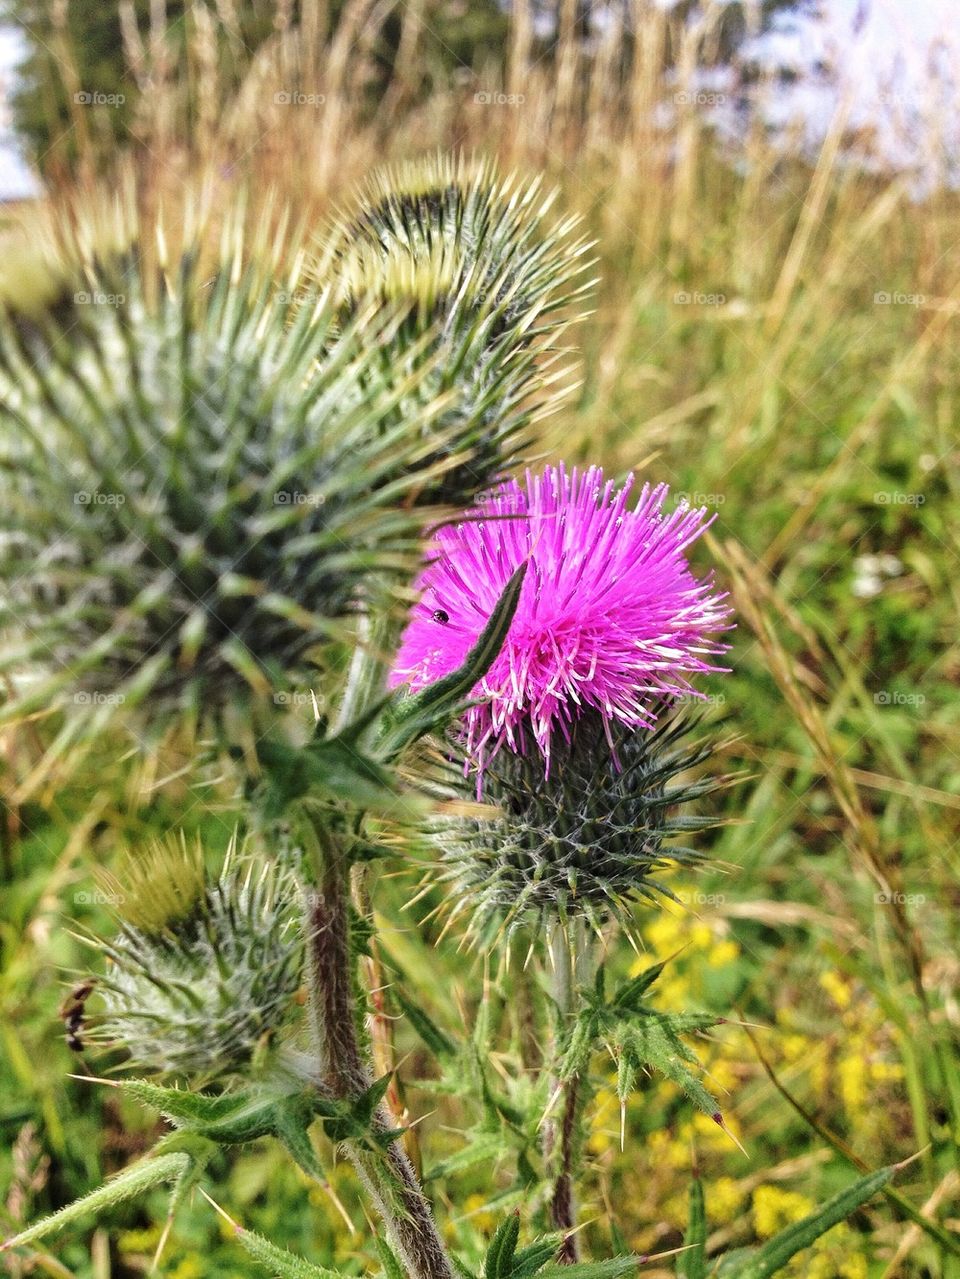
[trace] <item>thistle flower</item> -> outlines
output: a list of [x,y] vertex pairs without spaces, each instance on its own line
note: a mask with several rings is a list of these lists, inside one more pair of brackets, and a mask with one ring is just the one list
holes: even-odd
[[359,316],[346,331],[337,327],[332,306],[319,296],[299,305],[276,287],[273,264],[246,263],[228,236],[209,276],[188,248],[166,273],[150,272],[130,256],[91,266],[96,276],[70,307],[22,326],[0,315],[0,628],[0,672],[15,672],[18,695],[4,712],[9,716],[60,705],[71,711],[64,732],[85,740],[116,714],[148,702],[151,725],[179,716],[210,718],[218,728],[238,709],[315,678],[317,646],[341,635],[358,598],[389,604],[413,574],[425,519],[419,496],[442,467],[422,443],[428,428],[445,440],[437,403],[417,386],[430,367],[403,380],[383,364],[377,347],[393,333],[390,317]]
[[126,1051],[125,1066],[137,1072],[206,1082],[245,1072],[253,1060],[292,1024],[299,1012],[296,996],[302,978],[303,948],[298,912],[299,892],[293,873],[233,842],[219,875],[213,879],[205,872],[201,848],[172,838],[131,861],[123,877],[99,876],[105,898],[115,903],[121,927],[115,939],[96,943],[108,960],[106,971],[96,982],[103,1009],[92,1019],[89,1037],[93,1043],[119,1047]]
[[421,595],[402,640],[391,679],[419,690],[457,668],[477,637],[510,574],[526,559],[530,564],[511,629],[496,661],[473,691],[479,703],[468,710],[464,726],[467,752],[481,768],[503,746],[522,754],[532,747],[542,754],[548,776],[557,736],[569,743],[575,723],[589,710],[599,715],[610,749],[618,749],[612,726],[650,729],[664,700],[697,695],[690,677],[719,669],[709,660],[725,648],[713,637],[729,626],[730,611],[708,577],[696,578],[686,559],[687,549],[709,524],[705,511],[683,505],[666,514],[667,486],[643,487],[635,508],[628,507],[632,477],[618,490],[595,466],[582,473],[560,465],[503,486],[463,523],[439,530],[436,556],[418,580]]
[[571,238],[577,219],[554,220],[549,213],[555,194],[544,195],[539,179],[525,184],[512,177],[501,179],[491,163],[439,157],[382,170],[361,190],[354,210],[342,216],[329,233],[320,278],[329,280],[346,318],[371,301],[395,309],[404,317],[381,357],[395,368],[417,368],[426,356],[435,362],[426,384],[431,394],[447,398],[442,421],[449,437],[436,456],[453,456],[453,461],[424,499],[463,508],[520,461],[536,420],[551,411],[563,389],[557,375],[546,375],[544,356],[564,329],[559,317],[590,286],[578,281],[586,266],[586,242]]

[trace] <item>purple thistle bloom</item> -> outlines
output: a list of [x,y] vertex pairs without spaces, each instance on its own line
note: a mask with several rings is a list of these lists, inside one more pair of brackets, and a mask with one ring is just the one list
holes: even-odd
[[727,648],[710,637],[730,627],[731,611],[708,578],[698,579],[687,564],[686,550],[711,523],[704,508],[691,509],[684,503],[664,514],[667,485],[643,486],[635,509],[627,507],[633,476],[618,491],[598,467],[568,472],[562,464],[502,485],[468,521],[439,530],[437,554],[418,580],[421,597],[404,634],[390,682],[420,689],[458,668],[478,638],[511,574],[526,559],[530,564],[508,637],[494,664],[472,692],[482,702],[466,713],[466,750],[482,769],[485,756],[505,745],[524,752],[532,736],[549,767],[553,731],[568,739],[571,723],[590,708],[601,714],[609,742],[611,720],[635,728],[652,728],[658,703],[695,692],[688,676],[721,669],[708,660]]

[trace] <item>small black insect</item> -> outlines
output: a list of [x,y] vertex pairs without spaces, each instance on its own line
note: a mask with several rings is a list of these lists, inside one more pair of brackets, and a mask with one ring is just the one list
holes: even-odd
[[65,999],[60,1010],[60,1015],[65,1023],[66,1033],[65,1037],[67,1046],[73,1051],[82,1053],[84,1046],[80,1033],[83,1029],[85,1006],[86,1002],[97,983],[92,979],[76,987]]
[[445,626],[449,621],[449,615],[444,609],[436,609],[433,614],[433,620]]

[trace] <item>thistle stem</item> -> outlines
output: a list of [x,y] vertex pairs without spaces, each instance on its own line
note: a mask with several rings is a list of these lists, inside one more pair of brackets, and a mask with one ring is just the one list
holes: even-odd
[[[309,901],[310,989],[311,1011],[319,1049],[321,1077],[333,1096],[347,1100],[359,1098],[373,1083],[360,1043],[350,940],[349,861],[338,841],[318,823],[313,824],[319,846],[316,888]],[[377,1152],[356,1141],[347,1141],[344,1147],[386,1228],[388,1238],[411,1279],[453,1279],[453,1269],[433,1219],[432,1213],[408,1158],[396,1142]],[[382,1106],[374,1116],[374,1127],[385,1131],[392,1126]]]
[[[552,1092],[560,1091],[560,1120],[549,1124],[544,1137],[544,1151],[552,1179],[550,1210],[552,1225],[565,1235],[556,1259],[563,1264],[575,1264],[579,1259],[579,1247],[575,1231],[577,1214],[574,1186],[575,1165],[579,1146],[579,1132],[582,1104],[582,1089],[579,1074],[562,1083],[555,1081]],[[555,1049],[557,1055],[575,1009],[575,976],[577,960],[574,950],[579,929],[572,933],[558,923],[549,940],[553,999],[557,1008],[557,1031]]]

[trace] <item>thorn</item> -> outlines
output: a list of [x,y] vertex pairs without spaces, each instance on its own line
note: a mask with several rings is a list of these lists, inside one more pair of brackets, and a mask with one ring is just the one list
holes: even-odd
[[746,1156],[748,1152],[742,1144],[726,1125],[721,1112],[715,1112],[711,1117],[714,1121],[734,1143],[741,1152]]
[[119,1082],[91,1075],[85,1075],[70,1073],[68,1072],[66,1077],[89,1083],[101,1084],[105,1086],[118,1089],[124,1086]]
[[331,1183],[327,1180],[323,1180],[320,1184],[341,1216],[351,1236],[355,1236],[357,1232],[356,1227],[350,1217],[344,1204],[340,1199]]
[[553,1109],[563,1090],[563,1086],[561,1083],[556,1089],[548,1101],[547,1105],[537,1125],[538,1130],[543,1126]]
[[207,1192],[202,1186],[196,1186],[201,1194],[210,1204],[221,1217],[228,1223],[235,1233],[242,1233],[243,1229]]
[[902,1161],[893,1165],[894,1169],[898,1173],[904,1168],[922,1157],[925,1153],[931,1149],[932,1143],[928,1143],[927,1145]]
[[173,1224],[173,1213],[171,1209],[168,1215],[155,1251],[151,1268],[152,1273],[157,1271],[164,1250],[169,1238]]
[[406,1123],[406,1127],[408,1130],[412,1130],[429,1118],[438,1113],[439,1108],[436,1108],[432,1111],[424,1114]]

